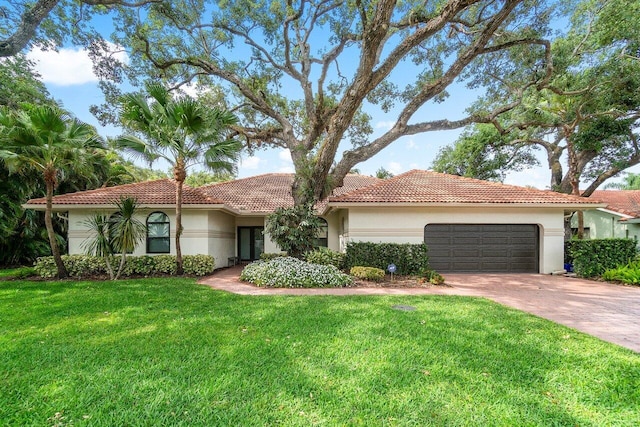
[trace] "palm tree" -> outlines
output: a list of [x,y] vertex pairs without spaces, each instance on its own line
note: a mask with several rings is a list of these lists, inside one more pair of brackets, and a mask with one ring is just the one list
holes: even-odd
[[113,254],[113,248],[110,240],[109,233],[110,224],[109,217],[105,214],[101,213],[97,213],[82,221],[82,223],[92,235],[89,239],[85,240],[82,244],[84,251],[88,254],[104,258],[107,271],[111,280],[115,280],[114,272],[112,267],[110,258]]
[[43,105],[41,106],[27,106],[23,110],[13,114],[7,109],[0,110],[0,125],[3,129],[0,133],[3,147],[0,151],[0,156],[10,172],[28,174],[36,171],[41,174],[45,184],[46,196],[45,224],[51,249],[57,267],[59,279],[68,276],[61,258],[59,246],[56,240],[52,220],[52,200],[55,189],[68,172],[89,175],[93,173],[95,164],[100,158],[99,152],[103,147],[103,141],[93,127],[74,118],[67,112],[56,106]]
[[240,142],[229,137],[230,127],[237,122],[236,117],[229,112],[217,109],[211,109],[198,101],[186,96],[174,98],[164,86],[152,83],[147,86],[148,97],[142,93],[124,95],[121,104],[120,118],[125,128],[134,134],[118,137],[118,146],[135,155],[142,157],[151,164],[158,159],[164,159],[172,166],[174,178],[176,182],[176,233],[175,237],[177,274],[182,274],[182,256],[180,244],[180,238],[182,231],[182,191],[188,168],[199,163],[214,172],[235,172],[236,166],[242,146]]
[[127,253],[131,253],[135,248],[144,238],[146,234],[146,225],[139,220],[135,216],[138,207],[136,198],[130,197],[121,197],[120,200],[114,202],[117,208],[115,214],[110,218],[109,233],[111,246],[115,252],[119,252],[121,256],[120,264],[117,272],[115,276],[116,281],[120,276],[124,267]]
[[[113,215],[109,216],[103,213],[97,213],[83,221],[92,236],[83,242],[83,248],[88,254],[98,256],[105,259],[106,268],[111,280],[118,280],[125,266],[127,253],[131,253],[139,243],[143,240],[146,233],[146,226],[135,217],[138,208],[137,201],[134,197],[123,196],[113,203],[117,209]],[[114,273],[110,257],[117,253],[121,255],[118,271]]]

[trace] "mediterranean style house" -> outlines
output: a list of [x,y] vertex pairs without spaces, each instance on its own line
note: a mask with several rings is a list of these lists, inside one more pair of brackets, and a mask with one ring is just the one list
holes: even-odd
[[[601,208],[606,205],[586,198],[420,170],[413,170],[386,180],[351,174],[344,178],[344,186],[336,189],[331,196],[316,205],[317,213],[327,222],[318,242],[334,250],[343,251],[348,242],[362,241],[408,243],[427,243],[431,266],[441,272],[508,272],[549,273],[563,269],[564,233],[564,217],[571,211]],[[216,259],[216,268],[226,267],[231,260],[257,260],[262,252],[280,252],[279,248],[263,233],[266,216],[278,207],[292,206],[291,186],[293,181],[293,174],[266,174],[197,188],[184,187],[182,249],[184,254],[210,254]],[[113,201],[123,196],[134,196],[141,207],[140,219],[147,224],[147,239],[134,251],[135,255],[174,253],[175,217],[175,181],[164,179],[55,196],[52,204],[55,211],[66,212],[69,224],[69,254],[82,253],[82,242],[90,236],[83,224],[84,219],[98,211],[107,213],[114,210]],[[26,208],[45,210],[45,199],[41,198],[28,201]]]

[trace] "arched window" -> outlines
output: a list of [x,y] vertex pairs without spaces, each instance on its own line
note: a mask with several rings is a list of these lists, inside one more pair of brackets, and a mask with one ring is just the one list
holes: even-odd
[[321,247],[328,247],[328,224],[326,220],[322,218],[319,218],[323,225],[319,228],[319,231],[317,236],[315,240],[316,240],[316,246]]
[[147,226],[147,253],[170,253],[170,226],[169,217],[162,212],[152,212],[147,218],[146,224]]

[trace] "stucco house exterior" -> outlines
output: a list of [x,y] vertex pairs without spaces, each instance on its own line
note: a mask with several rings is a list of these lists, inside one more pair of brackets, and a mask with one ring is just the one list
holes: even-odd
[[[591,239],[614,238],[625,238],[640,239],[640,190],[600,190],[594,192],[589,198],[605,204],[605,207],[587,211],[584,212],[584,217],[585,237]],[[577,218],[572,217],[572,228],[577,228]]]
[[[316,205],[316,210],[327,223],[319,242],[334,250],[343,250],[348,242],[357,241],[410,243],[427,243],[432,267],[441,272],[511,272],[550,273],[563,268],[564,216],[570,211],[602,208],[606,206],[592,199],[420,170],[413,170],[386,180],[352,174],[345,177],[344,186],[336,189],[330,197]],[[184,187],[182,254],[210,254],[216,259],[216,268],[226,267],[231,257],[246,261],[258,259],[262,252],[279,252],[279,247],[263,234],[266,216],[278,207],[294,205],[291,194],[292,174],[267,174],[196,188]],[[90,235],[82,222],[95,211],[106,212],[113,211],[112,201],[122,196],[136,196],[141,207],[140,218],[148,227],[146,242],[140,245],[133,254],[175,253],[175,181],[164,179],[55,196],[53,202],[54,211],[67,213],[69,224],[69,254],[82,253],[82,244]],[[44,198],[29,201],[24,207],[45,210]]]

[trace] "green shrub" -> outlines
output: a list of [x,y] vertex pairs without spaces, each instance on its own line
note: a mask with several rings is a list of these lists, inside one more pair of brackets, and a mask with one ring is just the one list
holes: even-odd
[[636,241],[631,239],[598,239],[594,240],[573,240],[565,243],[565,250],[569,255],[569,259],[573,261],[573,265],[575,273],[582,277],[594,277],[602,275],[607,270],[612,269],[626,264],[635,259],[637,255]]
[[21,267],[17,269],[16,270],[11,277],[13,277],[17,279],[22,279],[30,277],[36,274],[35,268],[33,267]]
[[434,270],[428,269],[424,269],[424,270],[420,272],[419,276],[423,278],[426,281],[434,285],[443,285],[445,280],[443,276],[438,273]]
[[105,274],[106,270],[106,263],[104,258],[100,257],[80,255],[65,255],[63,258],[63,262],[68,272],[70,277],[79,278]]
[[345,256],[344,254],[324,247],[322,247],[307,253],[305,256],[306,261],[314,264],[327,265],[332,265],[339,269],[343,268]]
[[605,271],[602,275],[602,279],[609,281],[613,281],[631,285],[640,285],[640,261],[636,260],[628,263],[628,264],[613,269],[609,269]]
[[350,269],[350,275],[360,279],[379,282],[383,280],[385,276],[385,271],[381,269],[374,267],[355,266]]
[[202,276],[210,274],[214,271],[215,267],[215,261],[213,256],[207,255],[184,255],[183,258],[183,265],[184,273],[190,275]]
[[318,287],[344,287],[352,284],[352,278],[341,272],[335,267],[330,265],[321,265],[309,263],[292,257],[280,257],[269,261],[257,261],[246,266],[241,273],[240,279],[263,287],[309,288]]
[[[147,276],[157,274],[176,274],[176,257],[172,255],[160,255],[154,256],[144,255],[142,256],[127,256],[123,273],[123,277],[135,275]],[[101,257],[81,255],[63,255],[62,259],[71,277],[82,278],[107,274],[105,260]],[[208,255],[185,255],[182,260],[185,274],[200,276],[212,273],[215,267],[215,261],[213,257]],[[52,256],[38,258],[34,267],[35,273],[44,278],[55,278],[58,272]],[[120,256],[114,256],[109,259],[113,267],[117,268],[120,262]]]
[[[125,276],[139,275],[146,276],[156,273],[156,265],[155,256],[144,255],[142,256],[127,256],[123,274]],[[118,265],[120,261],[118,256],[116,263],[112,265]],[[175,259],[175,255],[173,258]]]
[[277,258],[284,257],[288,256],[286,252],[272,253],[267,253],[263,252],[260,256],[260,260],[265,261],[269,261]]
[[396,273],[403,275],[413,275],[417,274],[422,270],[428,267],[427,245],[423,244],[406,244],[384,243],[360,242],[352,242],[347,245],[345,260],[345,267],[349,269],[355,266],[366,266],[379,268],[386,271],[388,264],[396,264]]
[[175,274],[177,270],[176,257],[172,255],[154,255],[155,265],[155,272],[161,274],[167,274],[171,275]]
[[54,278],[57,274],[57,270],[55,262],[53,256],[48,256],[46,257],[41,257],[37,258],[34,267],[36,274],[43,278]]

